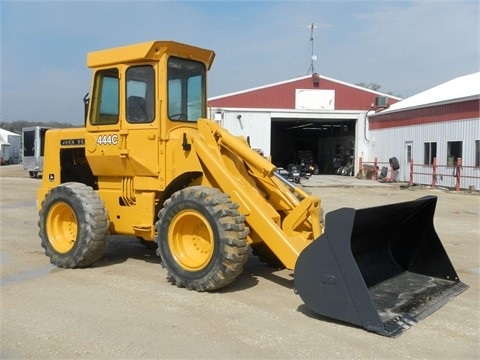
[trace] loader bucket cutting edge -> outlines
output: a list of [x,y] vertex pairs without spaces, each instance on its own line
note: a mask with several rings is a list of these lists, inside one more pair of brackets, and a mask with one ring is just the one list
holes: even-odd
[[326,232],[301,252],[294,269],[295,289],[308,308],[321,315],[363,327],[368,330],[385,336],[396,337],[413,325],[438,309],[451,299],[466,290],[469,287],[460,281],[446,253],[434,228],[433,220],[437,198],[432,195],[412,201],[357,210],[350,208],[343,208],[326,214]]

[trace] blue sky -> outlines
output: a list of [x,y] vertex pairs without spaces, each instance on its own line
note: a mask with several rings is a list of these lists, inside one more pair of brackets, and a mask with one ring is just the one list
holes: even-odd
[[479,1],[276,1],[22,1],[0,0],[1,26],[1,100],[0,121],[28,120],[41,122],[56,121],[80,125],[83,121],[83,96],[89,91],[91,72],[86,66],[86,54],[90,51],[153,40],[173,40],[215,50],[216,58],[209,76],[209,97],[215,96],[307,75],[310,65],[310,24],[317,24],[314,34],[315,71],[322,75],[351,83],[374,82],[383,86],[379,91],[392,92],[407,97],[462,75],[480,71],[479,47],[480,39],[480,8]]

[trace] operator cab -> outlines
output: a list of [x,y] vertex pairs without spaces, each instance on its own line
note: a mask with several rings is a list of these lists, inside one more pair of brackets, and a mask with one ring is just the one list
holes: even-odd
[[94,74],[86,126],[86,156],[94,174],[105,176],[112,174],[123,176],[158,176],[164,166],[160,154],[164,153],[162,142],[176,136],[171,134],[176,128],[195,127],[198,119],[206,117],[206,92],[207,72],[213,61],[214,55],[212,51],[174,42],[157,41],[88,53],[87,65],[94,70]]
[[206,74],[213,60],[215,54],[211,51],[173,42],[158,41],[89,53],[87,62],[89,67],[95,71],[88,125],[109,125],[118,124],[124,120],[127,124],[119,125],[153,123],[158,117],[167,118],[172,121],[195,122],[200,118],[206,117]]
[[[155,73],[155,64],[128,66],[124,72],[125,84],[120,83],[122,67],[115,67],[96,71],[93,92],[93,101],[90,114],[90,125],[98,125],[117,124],[122,116],[127,123],[152,123],[155,119],[155,114],[159,113],[155,110],[157,85]],[[167,79],[168,119],[175,121],[193,121],[206,116],[206,72],[205,65],[198,61],[180,58],[171,56],[167,59]],[[120,99],[123,92],[125,93],[124,109],[121,109],[121,103]]]

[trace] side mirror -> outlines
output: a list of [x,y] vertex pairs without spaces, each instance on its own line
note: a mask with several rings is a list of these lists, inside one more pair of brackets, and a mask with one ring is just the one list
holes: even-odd
[[84,109],[84,124],[86,127],[87,118],[88,114],[88,110],[90,98],[89,97],[89,93],[88,93],[83,97]]

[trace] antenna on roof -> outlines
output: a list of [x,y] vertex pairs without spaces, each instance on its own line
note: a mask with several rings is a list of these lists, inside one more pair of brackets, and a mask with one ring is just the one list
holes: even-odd
[[314,33],[315,29],[329,27],[334,26],[330,24],[320,23],[319,25],[317,24],[312,22],[311,25],[307,26],[310,30],[310,47],[311,51],[310,58],[310,66],[307,72],[307,75],[311,72],[312,75],[315,74],[315,70],[314,63],[317,59],[317,57],[314,53]]
[[312,23],[310,27],[310,35],[311,55],[311,63],[309,68],[307,71],[307,76],[311,70],[312,75],[314,73],[315,73],[314,65],[314,61],[318,60],[316,55],[314,55],[314,39],[313,35],[314,29],[318,28],[318,26],[314,23]]

